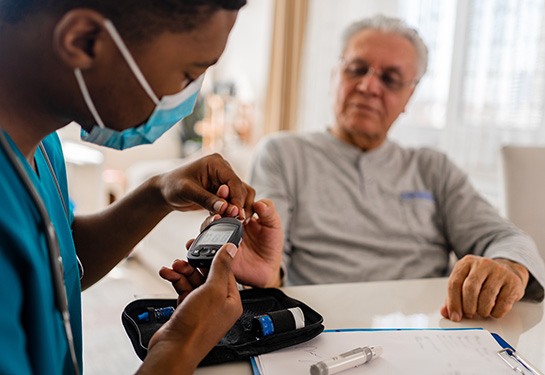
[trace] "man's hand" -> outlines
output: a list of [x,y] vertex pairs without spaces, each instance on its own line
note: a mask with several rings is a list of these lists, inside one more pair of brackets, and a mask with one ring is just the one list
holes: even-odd
[[467,255],[456,263],[448,282],[447,299],[440,312],[446,318],[456,322],[460,321],[464,317],[471,318],[475,316],[500,318],[506,315],[512,308],[514,303],[518,301],[523,297],[529,277],[528,271],[524,266],[506,259],[490,259],[473,255]]
[[[252,215],[252,205],[255,195],[254,189],[240,180],[227,161],[217,154],[212,154],[157,177],[157,182],[164,200],[170,210],[188,211],[204,208],[208,211],[230,217],[239,216],[242,220]],[[229,194],[220,197],[216,194],[223,185]]]
[[[232,268],[237,281],[242,284],[261,288],[272,287],[279,287],[281,284],[280,272],[283,246],[283,236],[280,219],[272,201],[267,199],[263,199],[254,203],[252,207],[258,218],[253,216],[244,222],[244,235],[238,251],[237,256],[233,263]],[[221,215],[214,215],[209,217],[202,223],[201,230],[202,230],[213,221],[219,219]],[[218,192],[218,196],[223,196],[229,191],[223,190]],[[192,244],[193,240],[190,240],[186,245],[187,249]]]
[[192,374],[198,364],[204,357],[235,323],[242,313],[242,307],[240,296],[231,268],[232,259],[237,250],[233,244],[225,244],[215,256],[206,279],[197,271],[184,261],[176,261],[172,269],[164,267],[160,272],[161,276],[170,281],[179,294],[178,306],[170,319],[151,337],[147,356],[137,374],[175,374]]
[[241,284],[264,288],[267,287],[279,287],[281,284],[280,272],[283,246],[283,236],[280,218],[271,200],[264,199],[253,203],[253,209],[258,217],[251,217],[248,222],[244,225],[244,236],[239,248],[239,252],[237,257],[234,261],[232,267],[236,278]]

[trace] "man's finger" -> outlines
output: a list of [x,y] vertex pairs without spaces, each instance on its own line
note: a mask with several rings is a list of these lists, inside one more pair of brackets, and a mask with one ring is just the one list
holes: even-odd
[[258,217],[257,220],[250,220],[247,222],[248,228],[250,230],[254,229],[259,230],[262,226],[271,228],[276,227],[281,227],[280,219],[272,201],[267,199],[263,199],[258,201],[253,204],[253,208]]
[[440,313],[444,318],[449,319],[449,312],[447,307],[447,303],[445,300],[445,303],[441,309],[440,308]]
[[256,194],[255,190],[248,185],[244,183],[244,184],[246,191],[246,199],[244,203],[243,210],[245,214],[244,215],[241,219],[244,220],[251,217],[252,216],[254,212],[254,208],[253,208],[255,196]]
[[476,312],[480,316],[485,318],[489,316],[494,308],[499,294],[502,287],[502,282],[496,278],[492,277],[489,277],[482,286],[478,299],[478,303]]
[[515,302],[516,302],[521,298],[517,294],[512,288],[505,287],[500,290],[496,303],[490,314],[493,318],[501,318],[505,316],[512,308]]
[[253,208],[259,217],[261,224],[267,226],[267,224],[276,219],[277,215],[272,201],[268,199],[263,199],[254,203]]
[[462,310],[465,317],[472,318],[477,312],[478,302],[479,298],[482,288],[488,274],[473,267],[472,267],[468,275],[463,283],[462,290]]
[[462,262],[458,262],[455,266],[450,276],[448,281],[446,305],[449,315],[449,319],[456,322],[460,321],[462,317],[462,288],[464,281],[466,277],[469,272],[469,265]]

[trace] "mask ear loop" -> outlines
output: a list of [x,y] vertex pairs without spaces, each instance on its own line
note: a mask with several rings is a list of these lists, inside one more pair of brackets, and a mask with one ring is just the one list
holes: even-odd
[[156,106],[160,101],[154,92],[138,66],[129,50],[113,24],[110,20],[106,19],[104,21],[104,25],[106,29],[109,33],[112,39],[118,48],[120,52],[125,59],[130,68],[142,87],[155,104]]
[[[143,88],[155,105],[157,105],[160,101],[153,91],[122,39],[112,22],[105,18],[104,23],[105,28],[107,31],[127,63],[129,67]],[[76,68],[74,72],[77,81],[85,101],[95,121],[100,128],[106,128],[93,102],[80,69]]]
[[95,121],[100,128],[106,128],[92,100],[84,80],[80,69],[75,67],[74,72],[76,79],[88,108],[92,115]]

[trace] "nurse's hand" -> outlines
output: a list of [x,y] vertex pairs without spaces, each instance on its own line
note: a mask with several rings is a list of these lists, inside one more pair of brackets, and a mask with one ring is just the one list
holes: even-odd
[[447,299],[440,312],[446,318],[456,322],[460,321],[462,317],[471,318],[475,316],[501,318],[511,310],[515,302],[519,301],[524,295],[529,277],[529,272],[524,266],[506,259],[490,259],[473,255],[467,255],[456,263],[448,282]]
[[170,319],[151,337],[147,356],[137,374],[150,374],[169,373],[192,374],[199,363],[235,323],[242,313],[242,306],[235,279],[231,271],[231,264],[237,249],[233,244],[227,244],[222,247],[215,257],[206,279],[196,270],[183,261],[178,261],[178,272],[164,267],[160,272],[161,276],[170,281],[179,294],[178,306]]
[[[244,285],[263,288],[272,287],[280,287],[282,282],[280,273],[283,245],[283,236],[280,218],[276,210],[272,201],[268,199],[263,199],[254,203],[252,207],[256,215],[253,216],[244,222],[244,235],[238,251],[237,256],[233,263],[232,268],[235,276],[238,282]],[[219,219],[220,215],[215,215],[207,218],[203,224],[201,230],[213,221]],[[192,241],[188,241],[187,248],[191,245]]]
[[[232,169],[230,165],[224,158],[217,154],[213,154],[194,161],[157,177],[156,181],[163,198],[167,205],[167,209],[183,211],[205,209],[211,212],[230,217],[239,216],[242,220],[253,215],[252,206],[255,195],[255,190],[242,181]],[[217,194],[222,189],[227,189],[229,195],[221,196]]]

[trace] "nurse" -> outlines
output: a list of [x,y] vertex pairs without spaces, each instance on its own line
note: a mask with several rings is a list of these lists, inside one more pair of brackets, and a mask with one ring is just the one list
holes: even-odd
[[[215,259],[207,279],[194,282],[189,288],[185,285],[191,277],[175,279],[166,275],[183,294],[172,318],[152,337],[148,354],[138,374],[191,374],[199,362],[240,316],[242,309],[233,269],[239,282],[264,287],[279,285],[281,252],[280,223],[271,201],[254,201],[254,190],[240,180],[219,155],[208,156],[171,172],[152,178],[126,197],[99,213],[82,217],[73,215],[69,208],[65,166],[61,146],[55,131],[73,120],[82,126],[82,139],[112,148],[123,149],[152,142],[192,110],[206,69],[220,58],[239,10],[246,0],[165,0],[161,1],[109,0],[1,0],[0,5],[0,278],[0,334],[0,374],[73,374],[82,372],[81,292],[107,274],[168,212],[203,209],[225,216],[247,218],[245,239],[239,249],[229,245],[223,247]],[[258,249],[250,246],[258,236],[265,245]]]

